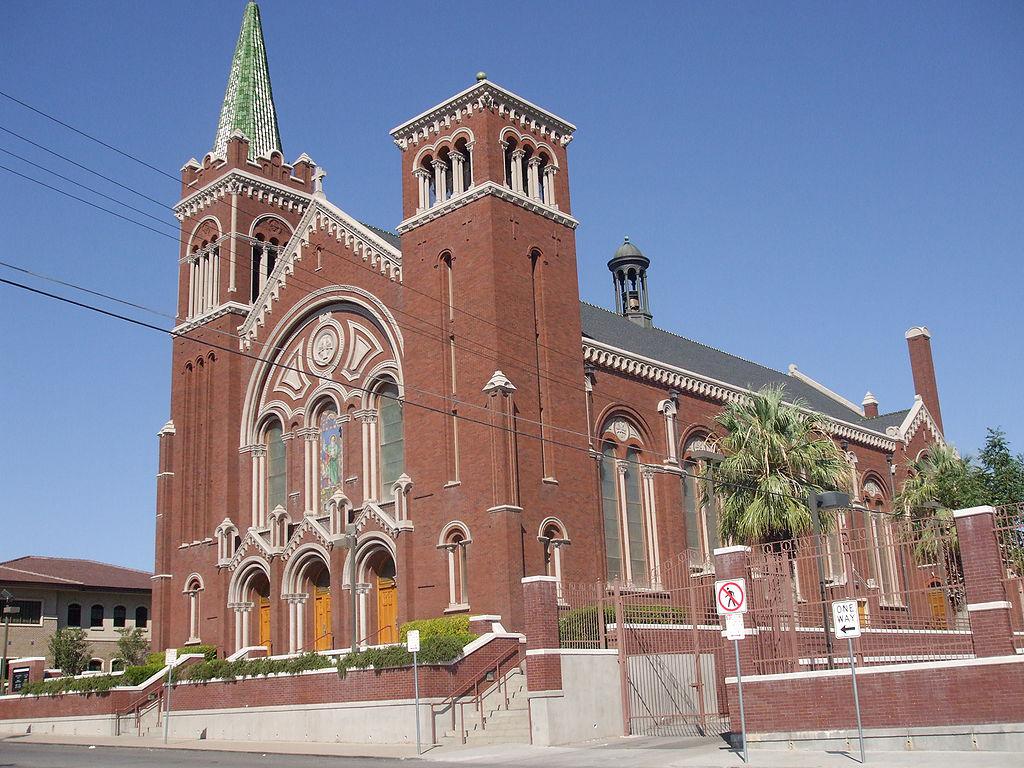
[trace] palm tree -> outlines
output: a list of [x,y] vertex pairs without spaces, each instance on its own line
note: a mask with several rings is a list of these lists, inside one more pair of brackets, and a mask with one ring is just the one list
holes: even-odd
[[[765,387],[739,402],[730,403],[716,419],[726,434],[717,440],[717,448],[726,457],[714,469],[714,480],[721,503],[719,526],[722,539],[747,544],[783,540],[809,532],[813,523],[805,500],[811,492],[848,491],[851,469],[846,458],[827,433],[824,420],[818,415],[802,409],[802,400],[789,405],[783,401],[784,387]],[[822,513],[822,526],[826,531],[832,527],[834,514]]]

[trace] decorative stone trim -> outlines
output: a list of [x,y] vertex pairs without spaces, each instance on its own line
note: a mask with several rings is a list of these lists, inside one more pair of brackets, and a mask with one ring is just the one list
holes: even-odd
[[536,576],[523,577],[520,583],[525,584],[541,582],[546,582],[557,583],[559,579],[555,576],[540,575]]
[[953,514],[954,519],[962,518],[984,514],[995,515],[995,508],[992,506],[985,505],[954,511]]
[[171,332],[176,335],[183,335],[213,320],[229,314],[236,314],[244,316],[249,314],[249,307],[237,302],[226,302],[173,328]]
[[967,606],[968,612],[979,612],[981,611],[1010,609],[1011,605],[1009,601],[993,601],[981,603],[969,604]]
[[[583,342],[584,362],[650,381],[662,387],[670,387],[724,403],[741,402],[750,395],[750,390],[722,382],[605,344],[588,339]],[[825,415],[820,414],[834,437],[893,452],[897,446],[894,437],[853,425]]]
[[713,556],[726,555],[734,553],[751,553],[751,547],[743,545],[735,545],[733,546],[723,547],[717,548],[713,550]]
[[574,125],[538,106],[487,80],[482,80],[452,97],[392,129],[390,133],[395,142],[403,151],[424,141],[429,141],[431,135],[438,134],[461,122],[476,111],[490,110],[555,141],[564,146],[570,142],[576,129]]
[[239,194],[279,208],[285,211],[303,213],[312,201],[311,196],[236,168],[181,200],[172,208],[176,217],[180,222],[189,217],[194,217],[211,205],[230,194]]
[[899,427],[891,427],[887,430],[887,434],[901,439],[904,443],[909,444],[921,427],[926,427],[931,433],[933,440],[941,446],[945,446],[945,441],[941,431],[919,395],[915,395],[915,402],[913,407]]
[[505,200],[569,228],[575,230],[579,223],[575,218],[524,193],[517,192],[499,183],[489,180],[473,187],[466,192],[455,196],[441,203],[422,211],[400,223],[395,230],[400,234],[404,234],[449,212],[489,195]]

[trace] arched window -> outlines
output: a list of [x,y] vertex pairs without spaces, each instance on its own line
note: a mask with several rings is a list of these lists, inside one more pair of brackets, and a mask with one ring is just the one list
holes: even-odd
[[449,592],[449,602],[448,611],[469,609],[468,590],[467,561],[467,548],[471,540],[468,530],[460,521],[447,524],[442,531],[439,547],[447,552]]
[[88,662],[87,671],[94,672],[103,672],[103,659],[93,658]]
[[336,407],[333,402],[328,401],[320,407],[317,416],[317,428],[319,432],[319,454],[318,511],[326,510],[328,501],[334,493],[342,488],[344,467],[343,462],[344,457],[342,425]]
[[272,510],[279,506],[284,506],[286,502],[286,452],[281,423],[275,420],[267,427],[265,434],[267,461],[266,487],[268,508]]
[[126,620],[127,614],[126,607],[122,605],[118,605],[114,607],[113,614],[113,626],[116,628],[124,628],[126,625]]
[[454,194],[460,194],[472,188],[472,153],[470,145],[465,138],[461,138],[456,141],[455,148],[451,155],[452,159],[452,175],[455,186]]
[[640,450],[640,435],[636,428],[625,419],[619,418],[606,425],[602,444],[601,463],[602,512],[604,524],[606,562],[608,580],[620,580],[636,586],[648,586],[652,572],[657,566],[656,522],[651,478],[642,478],[643,469]]
[[392,486],[404,472],[404,440],[403,405],[399,397],[399,391],[395,383],[389,382],[379,388],[377,392],[378,400],[379,458],[379,467],[381,482],[381,498],[387,498],[391,492]]
[[541,532],[538,538],[544,549],[544,557],[545,575],[553,577],[557,580],[557,591],[558,599],[562,601],[563,548],[570,543],[564,527],[558,520],[548,519],[541,524]]
[[135,626],[139,628],[146,628],[148,625],[148,608],[145,606],[138,606],[135,611]]
[[869,580],[878,591],[880,603],[889,606],[901,606],[902,602],[897,557],[897,546],[893,531],[892,518],[884,512],[885,498],[881,483],[872,477],[867,477],[863,483],[862,490],[869,559]]
[[81,627],[82,621],[82,609],[80,604],[76,603],[70,603],[67,608],[67,627]]
[[90,628],[102,628],[104,623],[104,606],[99,604],[95,604],[91,607],[90,614]]
[[112,659],[110,663],[110,670],[112,673],[115,672],[124,671],[125,667],[124,661],[120,659]]
[[189,635],[188,642],[193,643],[201,640],[201,606],[200,597],[203,590],[203,585],[201,579],[196,575],[192,575],[186,582],[184,593],[188,601],[189,629]]
[[718,527],[719,500],[714,483],[714,466],[721,458],[706,435],[691,437],[683,447],[683,495],[688,554],[692,571],[709,573],[713,571],[713,551],[720,546]]

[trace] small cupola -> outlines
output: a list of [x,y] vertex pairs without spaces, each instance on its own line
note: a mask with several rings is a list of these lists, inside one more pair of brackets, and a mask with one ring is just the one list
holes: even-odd
[[625,238],[607,265],[613,276],[615,296],[615,312],[644,327],[652,327],[652,315],[649,308],[647,278],[647,270],[651,262],[629,238]]

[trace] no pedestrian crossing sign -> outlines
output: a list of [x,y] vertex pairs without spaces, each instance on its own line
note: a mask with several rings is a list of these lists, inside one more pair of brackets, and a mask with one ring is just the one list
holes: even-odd
[[716,581],[715,585],[716,603],[718,615],[741,614],[747,612],[747,604],[745,578],[736,578]]
[[861,636],[860,617],[856,600],[844,600],[832,602],[833,625],[834,633],[838,639],[857,638]]

